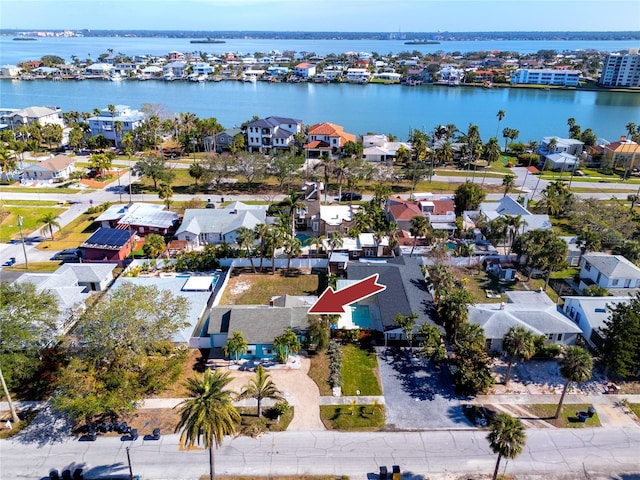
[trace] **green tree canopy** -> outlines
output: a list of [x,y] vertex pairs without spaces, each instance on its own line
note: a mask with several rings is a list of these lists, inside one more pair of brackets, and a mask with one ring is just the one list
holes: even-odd
[[223,346],[222,350],[225,355],[231,358],[232,356],[237,363],[240,356],[247,352],[248,345],[244,336],[242,332],[238,331],[234,331],[229,339],[228,337],[227,343]]
[[620,302],[610,308],[610,314],[602,329],[603,343],[601,348],[603,361],[612,372],[622,377],[629,378],[637,378],[640,367],[640,294],[636,294],[629,302]]
[[563,390],[554,418],[558,418],[560,414],[562,406],[568,387],[571,382],[581,383],[590,379],[592,375],[593,363],[593,359],[588,351],[578,346],[570,346],[565,350],[564,355],[560,361],[560,373],[565,380],[565,384]]
[[164,251],[166,246],[164,237],[160,235],[156,234],[150,234],[146,236],[144,245],[143,246],[143,251],[146,257],[152,258],[156,258],[161,255]]
[[171,182],[173,174],[167,165],[167,161],[162,155],[148,154],[143,157],[135,164],[134,169],[137,172],[142,175],[152,179],[154,186],[154,190],[157,190],[158,186],[158,181],[162,180],[167,183]]
[[296,334],[290,329],[286,329],[284,333],[274,339],[274,349],[276,354],[276,358],[279,362],[284,363],[286,362],[289,355],[298,353],[300,349],[300,343]]
[[455,212],[458,217],[465,211],[472,210],[476,210],[485,197],[485,193],[479,185],[467,181],[456,189],[454,194]]
[[509,359],[504,381],[505,386],[509,384],[510,375],[514,360],[518,359],[521,361],[530,359],[535,353],[535,344],[536,336],[529,330],[521,326],[514,326],[508,331],[503,340],[503,349]]
[[501,458],[515,459],[522,451],[526,442],[526,434],[524,426],[519,418],[513,417],[507,413],[500,412],[496,415],[489,426],[490,430],[487,436],[491,449],[498,456],[493,476],[493,480],[497,480]]

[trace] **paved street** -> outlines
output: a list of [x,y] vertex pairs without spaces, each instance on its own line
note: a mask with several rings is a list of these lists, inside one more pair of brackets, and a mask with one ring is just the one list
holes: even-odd
[[[483,431],[425,431],[416,432],[339,433],[335,432],[285,432],[265,435],[257,439],[242,437],[227,440],[216,453],[216,472],[221,475],[294,475],[311,474],[348,475],[353,479],[375,478],[380,465],[399,465],[406,474],[427,476],[431,479],[444,478],[444,474],[475,475],[491,473],[495,464],[495,456],[490,450]],[[87,478],[128,474],[125,448],[129,446],[134,474],[140,474],[145,479],[195,479],[208,472],[208,454],[203,450],[180,451],[178,435],[165,435],[158,441],[138,439],[134,442],[124,442],[117,438],[100,438],[95,442],[68,440],[39,447],[14,441],[0,441],[2,459],[1,479],[33,479],[45,477],[51,468],[83,467]],[[619,429],[600,428],[581,430],[529,430],[526,449],[516,460],[508,461],[507,472],[522,478],[551,479],[555,478],[588,479],[612,478],[612,474],[639,473],[640,428]],[[640,477],[626,475],[625,480]]]

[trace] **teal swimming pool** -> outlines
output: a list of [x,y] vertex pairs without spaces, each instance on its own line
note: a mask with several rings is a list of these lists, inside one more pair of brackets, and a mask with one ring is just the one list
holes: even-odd
[[352,320],[353,324],[362,329],[372,329],[372,323],[370,315],[369,306],[365,305],[357,305],[352,307]]

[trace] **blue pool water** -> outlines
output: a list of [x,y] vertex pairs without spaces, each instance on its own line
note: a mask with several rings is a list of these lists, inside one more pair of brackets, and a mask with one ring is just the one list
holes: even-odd
[[357,305],[352,307],[352,320],[355,325],[362,329],[370,329],[372,326],[371,318],[370,317],[369,306],[365,305]]
[[313,237],[310,236],[302,233],[295,234],[295,238],[299,239],[303,246],[307,246],[311,245]]
[[457,244],[456,244],[452,242],[447,242],[446,245],[448,249],[453,250],[457,247]]

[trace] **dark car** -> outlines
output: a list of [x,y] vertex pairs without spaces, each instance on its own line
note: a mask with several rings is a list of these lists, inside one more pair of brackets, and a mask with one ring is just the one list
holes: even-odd
[[81,255],[80,249],[66,249],[59,252],[54,255],[50,260],[57,261],[61,261],[69,263],[76,263],[80,261]]
[[362,200],[362,195],[358,193],[352,192],[344,192],[341,196],[340,201],[357,201]]

